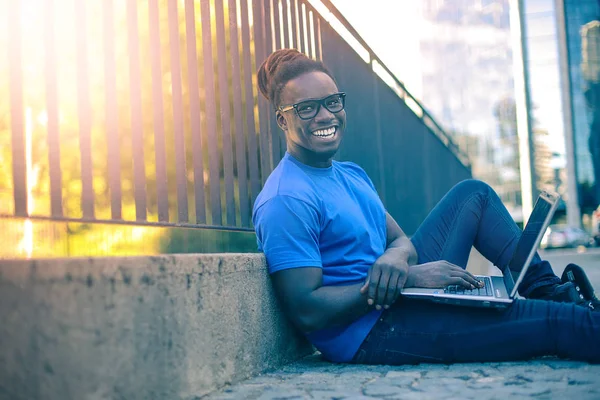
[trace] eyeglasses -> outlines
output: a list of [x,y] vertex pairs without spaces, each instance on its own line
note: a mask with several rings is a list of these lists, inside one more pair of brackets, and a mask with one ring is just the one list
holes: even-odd
[[346,93],[340,92],[341,93],[336,93],[321,99],[306,100],[292,105],[278,107],[279,111],[284,112],[294,109],[300,119],[307,120],[314,118],[319,113],[321,105],[322,106],[332,113],[337,113],[343,110],[345,105],[345,99]]

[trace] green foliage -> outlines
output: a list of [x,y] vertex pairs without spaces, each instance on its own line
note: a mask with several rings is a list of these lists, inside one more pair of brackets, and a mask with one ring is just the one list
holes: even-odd
[[210,229],[197,230],[197,229],[176,228],[170,230],[169,234],[161,236],[159,248],[161,253],[217,253],[221,252],[248,253],[257,252],[256,235],[252,232],[238,232]]
[[[85,8],[85,15],[76,15],[73,0],[54,3],[53,15],[47,13],[45,7],[26,7],[22,1],[21,48],[23,134],[30,139],[26,146],[30,155],[26,160],[32,170],[27,179],[31,194],[30,210],[33,215],[50,216],[50,183],[48,153],[48,121],[53,117],[57,119],[60,139],[60,158],[62,209],[66,217],[81,218],[82,174],[81,135],[90,134],[95,218],[111,219],[111,191],[108,167],[116,164],[120,172],[119,186],[122,191],[122,219],[133,221],[136,215],[134,196],[134,154],[141,149],[143,156],[148,222],[158,221],[156,166],[156,153],[165,153],[169,212],[170,222],[177,222],[178,213],[176,175],[177,158],[175,152],[175,127],[182,123],[185,149],[185,175],[189,205],[189,221],[197,220],[194,205],[194,181],[199,178],[206,192],[205,214],[210,215],[209,136],[209,120],[214,121],[214,132],[219,160],[220,192],[223,204],[225,199],[223,164],[223,136],[221,116],[225,110],[230,110],[236,212],[238,227],[240,223],[238,174],[247,176],[247,171],[239,171],[235,162],[234,118],[232,110],[234,95],[245,99],[242,68],[242,92],[236,93],[232,87],[231,49],[228,2],[224,1],[224,44],[227,56],[226,65],[218,64],[215,10],[215,0],[211,0],[211,16],[201,15],[200,2],[194,2],[196,59],[198,70],[189,72],[184,2],[178,1],[178,38],[173,43],[169,30],[168,0],[158,0],[158,42],[151,41],[150,2],[137,0],[137,20],[138,52],[134,53],[130,47],[131,19],[125,2],[113,1],[114,68],[116,95],[113,99],[108,90],[111,84],[106,75],[106,61],[111,59],[106,51],[107,33],[104,26],[105,4],[102,0],[87,1],[78,7]],[[154,247],[162,251],[204,249],[223,251],[236,248],[255,249],[254,239],[212,231],[196,234],[152,228],[143,232],[139,239],[140,249],[156,239],[158,230],[167,237]],[[0,56],[0,91],[6,94],[0,101],[0,215],[14,213],[12,178],[11,121],[10,86],[9,59]],[[57,241],[90,250],[89,241],[108,240],[112,228],[115,237],[130,237],[112,225],[107,228],[91,226],[68,231]],[[56,61],[57,115],[49,115],[47,84],[53,78],[48,73],[46,51],[48,47],[46,24],[52,20],[54,55]],[[202,25],[211,22],[211,59],[215,98],[207,98]],[[193,152],[191,118],[194,113],[200,116],[204,176],[194,177],[193,160],[200,155]],[[181,121],[176,120],[174,109],[173,71],[177,66],[181,72],[182,107],[180,111]],[[160,54],[160,87],[163,97],[155,98],[151,46],[156,46]],[[138,95],[141,100],[139,121],[142,143],[133,141],[136,117],[133,113]],[[119,154],[117,159],[108,159],[109,140],[113,137],[118,141]],[[226,77],[228,98],[220,98],[219,78],[224,73]],[[9,30],[4,28],[0,32],[0,48],[7,48]],[[114,109],[117,114],[117,126],[112,131],[106,117]],[[240,61],[246,51],[254,61],[254,45],[243,49],[238,40]],[[189,103],[196,88],[201,108],[192,110]],[[85,44],[85,79],[81,79],[80,52]],[[165,143],[155,143],[155,133],[164,128]],[[206,114],[209,100],[216,103],[216,115]],[[105,248],[108,254],[121,252],[119,244]],[[131,93],[133,80],[138,79],[141,93]],[[191,74],[197,75],[198,87],[193,89],[189,84]],[[7,15],[8,3],[0,3],[0,14]],[[174,47],[179,51],[179,60],[170,59]],[[244,141],[257,131],[244,129]],[[131,70],[131,64],[137,58],[140,70]],[[155,110],[156,106],[162,111],[162,122]],[[133,242],[128,239],[126,247],[130,248]],[[255,66],[253,61],[252,72],[255,81]],[[253,93],[255,111],[257,93]],[[90,106],[86,117],[86,100]],[[242,30],[238,27],[238,39]]]

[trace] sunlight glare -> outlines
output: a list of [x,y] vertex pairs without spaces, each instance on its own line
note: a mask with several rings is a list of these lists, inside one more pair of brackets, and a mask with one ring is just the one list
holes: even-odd
[[[32,190],[38,182],[38,168],[32,165],[32,111],[30,107],[26,107],[25,124],[25,151],[26,173],[27,197],[27,214],[31,215],[35,208],[34,199],[32,195]],[[20,253],[24,253],[27,258],[31,258],[33,253],[33,244],[34,240],[32,220],[26,219],[23,226],[23,237],[18,246],[18,250]]]
[[370,63],[371,61],[370,53],[359,41],[329,10],[320,0],[309,0],[310,3],[317,11],[331,26],[357,53],[366,63]]

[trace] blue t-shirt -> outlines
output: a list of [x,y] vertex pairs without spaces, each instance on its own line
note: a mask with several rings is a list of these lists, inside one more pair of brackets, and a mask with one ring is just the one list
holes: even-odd
[[[384,252],[386,247],[386,217],[384,207],[371,181],[363,169],[354,163],[333,161],[330,168],[316,168],[304,165],[287,152],[267,180],[254,205],[253,218],[259,250],[264,252],[270,273],[290,268],[305,267],[322,267],[323,286],[364,283],[369,269]],[[335,362],[345,362],[350,361],[380,316],[382,311],[373,310],[346,326],[338,326],[313,332],[307,335],[308,340],[328,359]]]

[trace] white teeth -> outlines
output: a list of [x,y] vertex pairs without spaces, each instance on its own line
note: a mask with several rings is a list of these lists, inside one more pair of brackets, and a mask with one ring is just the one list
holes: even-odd
[[325,137],[333,135],[335,133],[336,129],[335,127],[331,127],[331,128],[320,130],[314,131],[312,134],[316,136]]

